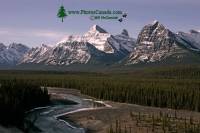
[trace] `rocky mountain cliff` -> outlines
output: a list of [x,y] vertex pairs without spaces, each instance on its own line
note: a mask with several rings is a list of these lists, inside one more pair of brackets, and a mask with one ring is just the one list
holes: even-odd
[[[199,48],[200,44],[193,42],[196,42],[194,38],[197,38],[195,37],[193,38],[189,35],[182,32],[178,34],[176,34],[172,32],[164,26],[157,21],[155,21],[151,24],[149,24],[145,26],[144,27],[140,33],[138,37],[136,42],[137,46],[135,48],[131,53],[127,59],[127,64],[148,63],[161,61],[169,57],[172,57],[177,59],[177,60],[183,56],[184,56],[184,54],[189,52],[188,50],[196,51],[200,50]],[[188,35],[189,36],[191,37],[189,39]]]
[[0,65],[16,65],[24,55],[25,54],[29,51],[29,48],[26,46],[22,44],[14,43],[13,43],[8,46],[3,45],[5,44],[0,43]]
[[60,65],[81,64],[94,63],[108,64],[116,62],[122,59],[130,53],[133,49],[135,45],[135,41],[133,38],[129,37],[128,33],[125,29],[121,34],[115,36],[110,34],[105,30],[97,25],[95,25],[90,28],[90,30],[83,35],[81,36],[71,35],[66,38],[53,47],[50,47],[44,46],[31,49],[24,57],[21,61],[20,64],[34,63],[37,64],[56,65]]
[[0,42],[0,66],[13,65],[21,65],[32,64],[36,65],[38,64],[48,66],[67,66],[79,64],[104,65],[126,65],[141,64],[160,62],[165,62],[168,58],[173,65],[173,60],[179,62],[185,62],[185,59],[198,63],[200,63],[199,52],[200,54],[200,32],[196,30],[192,30],[188,33],[180,32],[174,33],[157,21],[154,22],[145,26],[144,27],[139,34],[137,40],[130,37],[128,31],[124,29],[121,33],[117,35],[113,35],[109,33],[98,25],[95,25],[90,28],[89,31],[82,35],[71,35],[51,47],[43,44],[39,47],[31,48],[30,50],[27,46],[20,44],[14,43],[6,46]]

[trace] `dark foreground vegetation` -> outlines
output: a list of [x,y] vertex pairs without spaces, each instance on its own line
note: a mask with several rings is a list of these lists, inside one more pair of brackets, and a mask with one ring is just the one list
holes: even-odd
[[[178,109],[183,109],[196,111],[200,111],[200,67],[193,67],[190,66],[186,67],[177,67],[155,68],[151,68],[126,72],[114,73],[94,73],[52,72],[22,71],[0,71],[0,83],[7,82],[1,86],[1,100],[3,97],[5,103],[8,103],[9,107],[8,105],[3,103],[4,108],[10,108],[11,113],[12,115],[12,111],[20,113],[34,106],[38,106],[38,101],[41,105],[43,100],[46,102],[46,98],[42,99],[38,98],[48,95],[38,86],[46,86],[72,88],[80,89],[82,93],[101,99],[114,101],[119,102],[124,102],[137,104],[149,106]],[[20,82],[20,86],[17,82],[14,84],[12,80],[16,80]],[[11,118],[17,117],[19,117],[14,114]],[[24,87],[20,87],[22,82]],[[33,86],[36,84],[37,86]]]
[[152,114],[138,113],[130,112],[130,115],[131,121],[127,121],[123,119],[117,119],[114,124],[111,124],[107,130],[107,133],[152,133],[199,133],[200,131],[200,121],[198,120],[196,120],[192,117],[177,117],[176,115],[176,111],[174,115],[166,113],[163,113],[161,112],[157,114]]
[[49,101],[49,97],[48,92],[46,88],[41,88],[40,86],[33,83],[28,80],[29,81],[21,80],[16,80],[12,79],[8,80],[7,79],[5,80],[1,80],[0,83],[0,123],[6,126],[13,125],[17,126],[18,127],[23,128],[23,124],[24,120],[25,112],[35,107],[42,106],[46,105]]

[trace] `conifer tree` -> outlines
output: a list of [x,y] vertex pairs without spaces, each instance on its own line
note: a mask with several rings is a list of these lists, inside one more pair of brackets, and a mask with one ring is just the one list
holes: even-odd
[[58,11],[57,16],[62,19],[60,20],[63,22],[65,17],[67,16],[66,11],[63,5],[62,5]]

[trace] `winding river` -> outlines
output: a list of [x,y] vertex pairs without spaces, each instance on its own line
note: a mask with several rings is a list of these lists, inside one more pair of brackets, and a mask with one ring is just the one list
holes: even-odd
[[[93,110],[102,108],[111,107],[112,106],[108,105],[101,101],[97,101],[90,98],[85,97],[80,94],[80,92],[76,91],[74,93],[74,89],[72,92],[66,91],[64,89],[60,88],[48,88],[50,96],[59,98],[59,100],[51,99],[54,103],[53,105],[45,107],[36,108],[31,110],[27,112],[27,115],[26,120],[31,121],[32,126],[28,132],[33,133],[39,132],[46,133],[86,133],[85,129],[84,129],[68,122],[60,118],[68,114],[76,113],[82,111]],[[65,103],[65,101],[71,101],[74,103],[70,104]],[[30,124],[28,125],[27,123],[27,127],[31,125]]]

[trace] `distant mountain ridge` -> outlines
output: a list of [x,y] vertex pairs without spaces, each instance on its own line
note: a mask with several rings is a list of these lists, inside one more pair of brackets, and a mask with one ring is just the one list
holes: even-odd
[[24,55],[25,54],[29,51],[29,48],[26,46],[22,44],[17,43],[13,43],[8,46],[3,45],[5,44],[0,43],[0,65],[16,65],[18,62],[19,64],[19,62]]
[[125,28],[120,34],[114,35],[111,34],[101,27],[97,25],[92,26],[85,34],[81,35],[71,35],[59,42],[55,45],[51,47],[43,44],[39,47],[31,48],[31,49],[24,45],[15,43],[6,46],[0,42],[0,66],[5,66],[9,65],[13,66],[17,66],[29,64],[51,66],[66,66],[82,64],[83,65],[102,65],[106,66],[119,65],[121,66],[126,65],[143,64],[161,62],[166,62],[166,60],[173,62],[183,62],[186,60],[192,61],[200,63],[199,57],[200,53],[200,32],[197,30],[192,30],[188,33],[180,32],[174,33],[167,28],[158,21],[153,21],[155,22],[145,25],[139,34],[137,39],[131,38],[127,30]]
[[110,34],[105,30],[99,26],[95,25],[90,28],[90,30],[83,35],[81,36],[72,35],[68,36],[65,40],[63,40],[53,47],[46,48],[46,46],[39,47],[31,49],[23,58],[20,63],[21,64],[33,63],[37,64],[56,65],[60,65],[81,64],[88,64],[86,63],[95,64],[111,64],[116,62],[119,61],[125,57],[132,51],[135,46],[135,41],[133,38],[129,37],[128,33],[125,29],[121,34],[115,36]]
[[200,47],[200,32],[195,30],[190,30],[190,32],[189,33],[179,32],[178,31],[178,35],[182,40],[183,41],[186,43],[189,43],[191,48],[193,48],[193,50],[199,51]]

